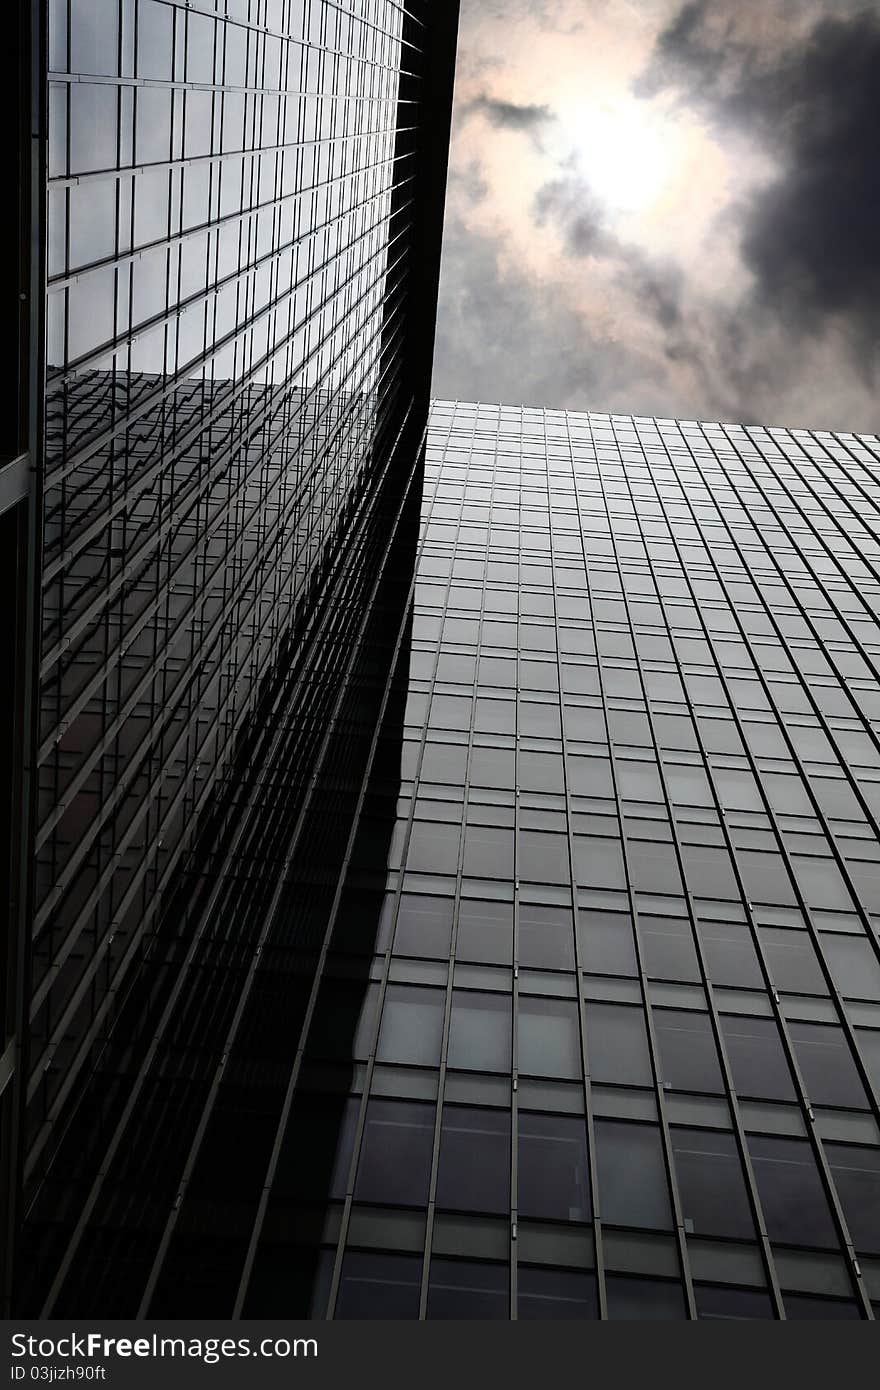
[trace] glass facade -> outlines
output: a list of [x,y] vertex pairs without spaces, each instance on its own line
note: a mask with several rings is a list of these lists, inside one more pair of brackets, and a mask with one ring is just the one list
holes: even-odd
[[[180,967],[226,972],[205,1028],[206,1056],[247,991],[235,972],[256,944],[270,879],[289,850],[292,823],[259,821],[271,796],[290,818],[314,770],[321,728],[356,664],[369,597],[415,485],[427,411],[458,4],[364,0],[345,6],[323,0],[50,0],[18,7],[32,59],[31,89],[20,94],[45,170],[36,169],[34,204],[22,225],[33,249],[31,426],[9,530],[26,559],[7,563],[31,651],[14,678],[26,758],[12,826],[24,872],[9,928],[14,985],[6,1010],[4,1191],[22,1191],[23,1255],[28,1312],[51,1285],[55,1243],[62,1251],[79,1218],[59,1178],[72,1137],[88,1122],[102,1138],[119,1119],[113,1100],[149,1061],[135,1039],[152,1037]],[[85,1201],[100,1155],[90,1142],[80,1149],[76,1178]],[[264,858],[253,853],[257,821],[263,826]],[[228,903],[248,880],[246,910]],[[290,783],[266,790],[272,769]]]
[[[328,811],[336,833],[287,858],[272,940],[296,942],[304,1009],[273,955],[256,1014],[245,1017],[228,1050],[228,1112],[207,1131],[180,1192],[180,1216],[159,1255],[142,1311],[349,1318],[870,1319],[880,1296],[880,1017],[878,819],[878,441],[873,438],[441,403],[432,408],[416,575],[409,587],[410,549],[395,566],[398,628],[386,608],[369,678],[354,703],[369,753],[319,770],[310,835]],[[103,1255],[98,1214],[83,1239],[58,1311],[76,1311]],[[212,1304],[220,1270],[226,1270],[229,1302]],[[353,730],[338,723],[336,750],[349,749]]]
[[333,0],[50,0],[33,35],[34,70],[45,82],[45,254],[29,336],[31,405],[0,472],[6,574],[20,602],[5,638],[14,658],[4,759],[14,787],[4,1054],[4,1189],[18,1228],[11,1307],[18,1316],[480,1319],[872,1319],[880,1305],[880,451],[878,438],[435,401],[425,427],[457,6]]

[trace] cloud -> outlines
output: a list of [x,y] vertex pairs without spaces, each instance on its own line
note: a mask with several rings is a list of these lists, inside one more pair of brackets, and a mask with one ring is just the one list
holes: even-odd
[[480,94],[471,100],[465,108],[465,114],[476,113],[483,114],[494,127],[533,134],[553,120],[553,113],[547,105],[525,104],[494,99],[484,94]]
[[[444,246],[434,385],[436,395],[602,410],[873,432],[877,426],[877,389],[880,384],[880,216],[873,145],[880,114],[872,76],[880,67],[880,18],[856,0],[636,0],[563,0],[543,7],[540,21],[525,0],[473,0],[465,15]],[[663,131],[670,158],[649,198],[614,201],[646,155],[626,144],[644,116],[648,133]],[[623,183],[608,177],[616,111],[626,114],[619,154]],[[562,32],[583,17],[584,32]]]
[[539,227],[554,222],[562,232],[566,248],[570,254],[579,257],[600,253],[607,247],[608,235],[605,225],[603,208],[585,179],[576,173],[559,177],[544,184],[537,191],[533,205],[533,217]]
[[772,152],[781,169],[778,176],[743,199],[738,209],[740,254],[755,278],[755,300],[779,315],[796,332],[814,331],[826,318],[843,315],[850,323],[852,348],[861,357],[866,349],[877,351],[876,337],[880,322],[880,168],[877,151],[880,128],[880,18],[875,11],[862,10],[844,17],[815,18],[812,27],[789,46],[762,47],[763,30],[755,6],[701,0],[685,6],[659,40],[647,76],[647,85],[672,84],[689,101],[699,101],[719,125],[738,128]]

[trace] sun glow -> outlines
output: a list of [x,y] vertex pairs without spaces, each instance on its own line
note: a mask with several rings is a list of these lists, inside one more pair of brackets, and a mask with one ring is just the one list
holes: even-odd
[[674,172],[677,161],[677,134],[675,121],[653,108],[651,102],[633,99],[591,105],[580,103],[560,112],[559,129],[561,143],[568,146],[597,198],[610,210],[625,214],[642,212],[658,200]]

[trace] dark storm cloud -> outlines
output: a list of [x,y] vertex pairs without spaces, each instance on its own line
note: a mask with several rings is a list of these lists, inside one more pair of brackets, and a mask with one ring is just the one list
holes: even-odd
[[660,39],[646,79],[652,86],[671,85],[707,105],[716,118],[754,136],[781,161],[781,176],[751,195],[741,208],[740,246],[745,263],[757,278],[756,297],[797,331],[813,329],[825,316],[843,316],[850,321],[858,353],[875,348],[880,320],[880,15],[867,9],[843,18],[821,18],[801,41],[776,53],[771,62],[745,22],[736,27],[727,6],[728,21],[717,0],[687,5]]
[[467,113],[477,112],[484,115],[496,127],[533,134],[553,119],[553,113],[547,105],[520,104],[513,102],[497,100],[483,94],[471,100],[466,109]]

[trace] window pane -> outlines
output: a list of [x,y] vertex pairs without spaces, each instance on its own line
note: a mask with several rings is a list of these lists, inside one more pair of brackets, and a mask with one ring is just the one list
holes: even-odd
[[733,1135],[722,1132],[708,1132],[674,1126],[671,1131],[672,1145],[685,1229],[690,1234],[734,1237],[755,1240],[756,1234],[740,1158]]
[[433,1258],[431,1262],[427,1309],[427,1318],[432,1319],[505,1320],[509,1318],[509,1272],[506,1266]]
[[419,956],[435,959],[445,959],[449,956],[452,926],[452,899],[403,893],[400,899],[394,942],[395,954]]
[[576,1078],[582,1075],[579,1033],[576,1003],[567,1001],[520,996],[518,1006],[518,1067],[521,1072],[534,1075]]
[[[460,833],[460,826],[424,821],[415,821],[412,828],[406,868],[411,872],[416,871],[431,873],[453,874],[457,871]],[[383,864],[375,864],[376,871],[381,871]]]
[[422,1260],[416,1256],[348,1251],[344,1258],[335,1315],[339,1319],[418,1319]]
[[694,1292],[698,1319],[729,1320],[774,1319],[773,1307],[769,1295],[763,1292],[722,1286],[715,1286],[694,1284]]
[[577,928],[582,967],[585,971],[630,976],[637,976],[638,972],[631,918],[627,913],[603,913],[581,910],[578,914]]
[[876,1149],[827,1143],[826,1151],[836,1187],[855,1248],[860,1252],[880,1254],[880,1152]]
[[576,881],[581,887],[589,889],[625,889],[626,883],[621,846],[619,840],[608,837],[591,837],[574,835],[574,857]]
[[595,1275],[591,1273],[538,1268],[520,1265],[517,1272],[517,1310],[519,1319],[536,1320],[572,1320],[595,1319],[598,1315]]
[[762,988],[764,983],[754,945],[748,928],[744,924],[700,922],[699,934],[706,957],[708,975],[714,984],[730,987],[753,988]]
[[609,1320],[633,1320],[638,1321],[687,1319],[686,1307],[682,1290],[678,1283],[616,1275],[606,1275],[606,1291],[608,1315]]
[[566,909],[532,904],[520,906],[519,929],[519,964],[525,967],[555,969],[574,969],[573,925],[571,913]]
[[822,1184],[809,1143],[803,1140],[749,1135],[748,1146],[768,1234],[771,1240],[798,1245],[836,1247],[838,1242]]
[[354,1195],[358,1200],[390,1205],[402,1204],[423,1205],[427,1203],[433,1143],[435,1109],[433,1105],[371,1099],[368,1106]]
[[464,874],[472,877],[509,879],[513,877],[513,830],[467,825],[465,833],[465,847],[463,867]]
[[525,881],[563,884],[570,883],[568,838],[563,835],[537,831],[521,830],[518,836],[518,861],[520,878]]
[[591,1208],[585,1125],[583,1121],[563,1116],[519,1113],[518,1128],[517,1208],[520,1216],[571,1221],[589,1221]]
[[683,918],[642,915],[639,919],[639,932],[647,974],[658,979],[670,979],[695,982],[701,978],[690,923]]
[[513,960],[513,909],[512,904],[483,901],[462,898],[460,902],[458,931],[456,943],[456,958],[465,961],[511,965]]
[[599,1217],[606,1223],[671,1230],[672,1222],[666,1175],[659,1130],[653,1126],[612,1121],[597,1121],[595,1125],[599,1196]]
[[855,998],[880,1000],[880,963],[870,943],[865,939],[852,936],[824,934],[822,938],[822,947],[835,983],[843,995]]
[[510,1115],[505,1111],[447,1106],[443,1114],[436,1197],[437,1206],[457,1210],[507,1213],[510,1208]]
[[859,1077],[843,1030],[836,1025],[791,1023],[789,1027],[796,1056],[803,1075],[807,1095],[813,1103],[869,1108],[869,1102]]
[[827,994],[827,989],[813,944],[806,931],[759,926],[759,932],[774,986],[785,992],[799,992],[819,994]]
[[386,993],[378,1042],[377,1056],[380,1061],[419,1065],[438,1065],[440,1056],[445,996],[441,990],[391,984]]
[[835,1299],[825,1299],[806,1295],[786,1293],[783,1299],[787,1320],[860,1320],[861,1315],[855,1302]]
[[511,1066],[511,1002],[508,996],[458,990],[453,993],[448,1056],[449,1067],[494,1071],[509,1071]]
[[719,1060],[710,1021],[707,1015],[701,1013],[662,1009],[655,1009],[653,1015],[661,1065],[662,1079],[676,1089],[699,1091],[720,1092],[724,1090]]
[[723,1036],[729,1059],[735,1088],[739,1095],[782,1100],[795,1100],[795,1092],[789,1068],[775,1022],[770,1019],[748,1018],[721,1014],[720,1019]]
[[653,1078],[646,1027],[641,1008],[589,1001],[584,1005],[590,1076],[596,1082],[612,1084],[653,1085]]

